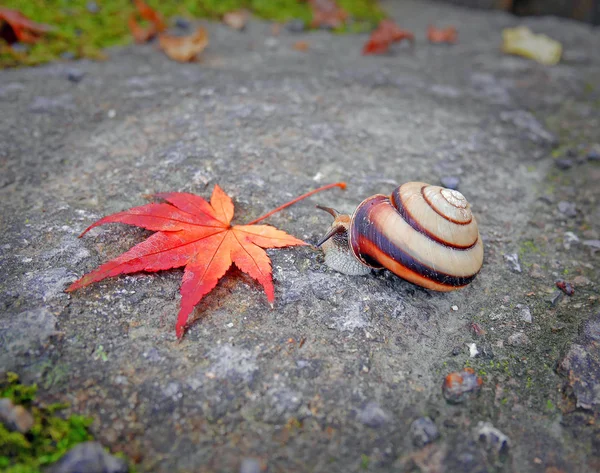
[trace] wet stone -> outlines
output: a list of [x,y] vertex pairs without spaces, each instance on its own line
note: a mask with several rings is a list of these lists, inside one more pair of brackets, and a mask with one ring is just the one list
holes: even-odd
[[370,402],[359,412],[357,417],[359,421],[371,428],[376,428],[380,427],[390,420],[388,415],[376,402]]
[[127,464],[123,459],[117,458],[107,453],[101,444],[97,442],[85,442],[75,446],[60,459],[53,467],[48,470],[49,473],[127,473],[129,468]]
[[31,353],[43,347],[53,335],[57,334],[56,328],[57,318],[45,308],[39,308],[11,315],[0,320],[0,366],[5,369],[12,369],[17,354]]
[[471,368],[466,368],[459,372],[453,372],[446,376],[442,389],[445,399],[451,403],[461,403],[476,396],[480,390],[483,383],[483,380],[475,374],[475,371]]
[[445,176],[440,179],[440,182],[443,187],[455,190],[458,190],[460,182],[459,178],[455,176]]
[[0,422],[5,425],[9,431],[16,431],[23,434],[29,431],[34,424],[34,420],[31,414],[22,406],[13,404],[11,400],[7,398],[0,399]]
[[410,429],[413,443],[416,447],[420,448],[436,440],[439,436],[439,432],[435,423],[430,417],[421,417],[412,422]]

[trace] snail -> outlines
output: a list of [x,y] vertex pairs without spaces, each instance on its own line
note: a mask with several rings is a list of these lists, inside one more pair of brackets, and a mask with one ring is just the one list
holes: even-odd
[[483,246],[476,221],[472,214],[470,205],[461,192],[420,182],[408,182],[395,189],[389,197],[380,194],[369,197],[359,204],[352,216],[340,213],[330,207],[316,206],[334,216],[334,221],[329,230],[317,245],[324,251],[326,264],[334,270],[350,275],[364,275],[375,269],[386,268],[394,274],[419,286],[439,291],[452,291],[468,285],[477,275],[483,263]]

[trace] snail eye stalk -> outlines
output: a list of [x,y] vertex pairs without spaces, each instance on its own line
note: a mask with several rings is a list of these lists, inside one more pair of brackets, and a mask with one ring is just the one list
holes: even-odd
[[337,234],[347,232],[346,227],[342,225],[338,225],[331,228],[324,236],[316,245],[316,247],[320,247],[322,245],[328,240],[333,237]]

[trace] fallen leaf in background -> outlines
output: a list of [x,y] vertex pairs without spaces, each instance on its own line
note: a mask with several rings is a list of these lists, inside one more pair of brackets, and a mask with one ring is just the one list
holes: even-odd
[[31,20],[17,10],[13,10],[6,8],[0,7],[0,38],[5,40],[8,44],[12,44],[16,42],[29,43],[35,43],[46,33],[51,31],[51,26],[35,22]]
[[197,55],[203,51],[209,43],[207,31],[204,28],[200,27],[191,35],[180,37],[172,36],[165,34],[159,35],[159,47],[172,59],[179,62],[189,62],[195,59]]
[[562,44],[552,39],[545,35],[532,33],[530,29],[522,26],[523,27],[510,28],[504,29],[502,33],[503,39],[502,51],[506,53],[518,55],[535,60],[540,63],[547,65],[554,65],[559,62],[562,54]]
[[149,22],[156,27],[157,32],[163,32],[166,28],[166,24],[160,14],[154,10],[141,0],[134,0],[134,3],[141,17]]
[[377,28],[372,32],[368,42],[364,45],[362,53],[363,55],[374,54],[381,54],[387,52],[391,44],[395,42],[399,42],[404,40],[408,40],[412,43],[414,43],[414,36],[412,32],[399,28],[392,20],[384,19],[379,24]]
[[456,28],[452,26],[444,29],[439,29],[433,26],[428,27],[427,35],[429,42],[435,44],[440,43],[444,43],[453,44],[457,42],[457,38],[458,34]]
[[309,43],[305,41],[298,41],[294,43],[293,48],[294,49],[298,51],[304,52],[308,51],[309,47]]
[[155,36],[157,32],[153,24],[145,28],[138,24],[134,13],[128,18],[128,27],[136,43],[146,43]]
[[238,10],[227,13],[223,16],[223,23],[230,27],[239,31],[244,29],[249,18],[249,13],[245,10]]
[[141,26],[137,21],[135,13],[130,16],[128,20],[128,27],[134,39],[137,43],[143,43],[147,42],[158,34],[166,29],[166,25],[161,15],[146,4],[140,0],[135,0],[134,3],[139,14],[144,19],[151,23],[146,27]]
[[181,303],[176,325],[176,332],[178,339],[183,336],[190,315],[194,308],[217,284],[233,263],[263,286],[269,302],[274,303],[274,291],[270,260],[264,249],[301,245],[307,244],[270,225],[255,225],[260,221],[302,199],[321,191],[334,187],[346,188],[344,183],[336,183],[319,188],[289,202],[245,225],[230,225],[234,212],[234,205],[230,197],[216,184],[209,203],[202,197],[188,193],[164,193],[155,195],[168,203],[152,203],[113,214],[101,219],[87,228],[81,236],[93,228],[108,223],[123,223],[155,231],[150,237],[119,256],[85,275],[67,288],[68,293],[106,278],[143,271],[152,272],[174,268],[185,267],[180,291]]
[[328,27],[333,28],[338,28],[344,25],[345,22],[348,17],[348,13],[338,6],[334,0],[309,0],[309,4],[311,8],[313,17],[311,23],[311,27],[316,28]]

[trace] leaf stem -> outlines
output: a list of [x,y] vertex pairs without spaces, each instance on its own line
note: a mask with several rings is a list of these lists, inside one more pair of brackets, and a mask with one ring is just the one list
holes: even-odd
[[337,187],[344,189],[346,188],[346,183],[342,182],[335,183],[326,185],[304,194],[282,205],[262,216],[245,225],[252,225],[257,223],[267,218],[275,213],[280,211],[298,202],[299,201],[311,196],[322,191]]

